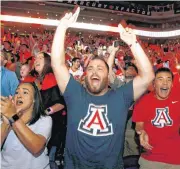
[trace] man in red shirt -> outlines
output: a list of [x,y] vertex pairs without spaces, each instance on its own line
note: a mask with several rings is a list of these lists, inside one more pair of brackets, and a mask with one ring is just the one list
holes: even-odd
[[173,81],[173,73],[167,68],[161,68],[156,71],[155,75],[154,86],[154,91],[146,95],[142,98],[138,102],[135,107],[133,115],[133,121],[136,122],[136,130],[140,137],[140,141],[141,145],[145,148],[145,152],[141,154],[141,157],[139,161],[140,169],[180,169],[180,137],[179,133],[180,125],[180,114],[179,110],[180,106],[180,94],[179,96],[180,91],[174,95],[172,91]]

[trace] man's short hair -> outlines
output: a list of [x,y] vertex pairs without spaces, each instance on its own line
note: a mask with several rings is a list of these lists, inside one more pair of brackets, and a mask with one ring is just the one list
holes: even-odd
[[72,59],[72,62],[76,62],[76,60],[80,60],[81,59],[76,57]]
[[138,75],[138,69],[135,64],[131,63],[133,62],[129,62],[125,64],[124,70],[127,70],[129,66],[130,67],[133,67]]
[[99,56],[95,56],[90,60],[100,60],[104,62],[106,67],[107,67],[108,73],[109,71],[109,66],[105,60],[103,60],[105,59]]
[[158,73],[165,72],[170,73],[172,77],[172,81],[174,78],[174,76],[172,72],[169,68],[163,67],[160,68],[155,71],[155,77],[156,77]]

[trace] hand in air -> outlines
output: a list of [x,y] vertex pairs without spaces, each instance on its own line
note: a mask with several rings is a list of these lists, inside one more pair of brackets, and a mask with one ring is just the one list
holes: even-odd
[[127,24],[124,20],[123,20],[119,23],[118,28],[120,34],[120,38],[128,45],[131,45],[137,41],[137,38],[132,26],[128,25]]
[[67,29],[68,28],[74,23],[76,22],[79,15],[80,9],[81,8],[77,6],[76,8],[75,6],[74,12],[69,12],[65,13],[65,14],[60,20],[60,25],[65,28]]

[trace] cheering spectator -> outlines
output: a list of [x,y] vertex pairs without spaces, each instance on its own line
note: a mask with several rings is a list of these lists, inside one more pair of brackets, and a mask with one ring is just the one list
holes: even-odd
[[30,65],[26,63],[27,64],[23,64],[21,67],[20,72],[21,79],[20,77],[20,82],[22,83],[27,82],[25,83],[30,82],[34,82],[35,81],[35,77],[31,76],[30,73],[31,70]]
[[1,52],[1,96],[14,96],[16,89],[19,83],[17,77],[15,73],[5,68],[4,66],[7,62],[7,54],[5,52]]
[[66,31],[71,24],[75,23],[81,9],[78,6],[74,14],[70,13],[66,13],[60,21],[55,34],[52,47],[52,65],[57,81],[59,87],[65,99],[68,110],[68,116],[67,133],[65,153],[65,169],[98,168],[104,168],[111,169],[116,167],[120,169],[124,168],[122,158],[123,151],[124,132],[128,110],[133,100],[135,101],[146,91],[149,84],[154,78],[152,67],[148,59],[141,46],[137,41],[136,36],[132,30],[123,22],[120,24],[118,30],[123,41],[125,41],[130,48],[137,62],[139,72],[138,76],[134,78],[135,79],[115,91],[108,88],[108,74],[109,68],[107,63],[101,57],[94,57],[90,62],[86,70],[86,76],[85,78],[86,88],[82,87],[70,74],[65,64],[65,59],[64,44]]
[[[36,72],[37,70],[37,79],[40,83],[41,88],[40,89],[41,94],[44,106],[46,110],[46,114],[51,116],[53,121],[52,131],[52,135],[50,140],[48,144],[49,155],[50,159],[50,166],[54,169],[58,168],[57,167],[55,160],[59,160],[61,164],[63,159],[66,131],[66,106],[63,98],[60,93],[56,80],[53,73],[52,72],[50,55],[46,54],[48,53],[41,52],[35,57],[35,63],[34,61],[35,67]],[[61,159],[56,159],[57,155],[59,155]]]
[[180,138],[179,133],[180,115],[179,111],[180,103],[180,95],[172,95],[171,91],[173,82],[173,73],[167,68],[161,68],[156,71],[155,75],[154,86],[154,91],[145,96],[141,99],[139,101],[135,108],[133,115],[133,121],[136,122],[136,130],[140,137],[140,144],[144,147],[146,152],[142,153],[141,157],[139,161],[140,169],[157,169],[161,168],[174,169],[180,169],[180,159],[179,155],[180,149]]
[[42,102],[38,89],[35,84],[27,83],[23,83],[18,86],[16,93],[13,100],[9,99],[6,97],[1,97],[1,113],[3,121],[1,125],[1,145],[4,143],[1,154],[1,169],[49,169],[49,159],[47,155],[46,145],[51,135],[52,119],[45,114],[43,109]]
[[72,75],[75,79],[79,81],[80,80],[82,75],[83,75],[83,71],[81,66],[80,63],[80,59],[78,58],[73,58],[72,61],[72,65],[69,70],[69,73],[72,74]]

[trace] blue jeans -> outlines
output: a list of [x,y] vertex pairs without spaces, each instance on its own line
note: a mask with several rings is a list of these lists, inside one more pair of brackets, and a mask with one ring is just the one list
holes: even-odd
[[56,146],[52,146],[50,150],[49,156],[50,164],[50,168],[53,169],[59,169],[58,166],[55,161],[55,157],[57,148]]

